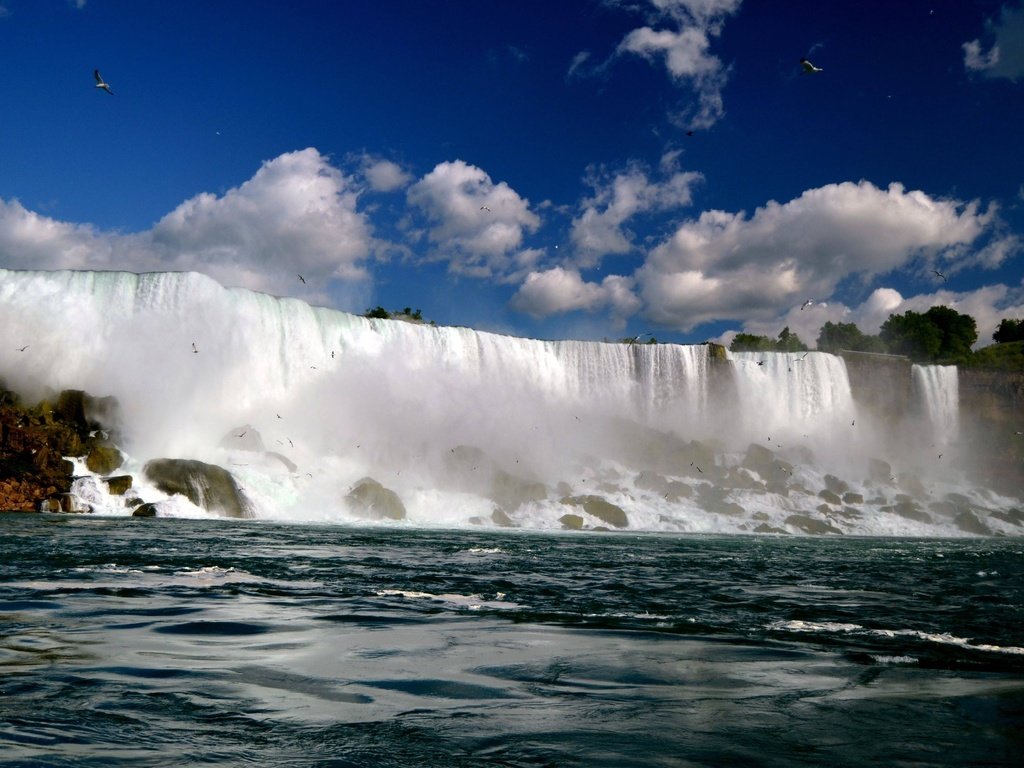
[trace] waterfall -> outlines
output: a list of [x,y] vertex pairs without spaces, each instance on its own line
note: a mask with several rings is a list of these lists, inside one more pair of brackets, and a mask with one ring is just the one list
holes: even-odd
[[[573,520],[598,528],[601,503],[616,506],[628,517],[628,527],[642,530],[899,533],[958,532],[949,524],[918,514],[896,518],[890,510],[910,494],[937,493],[902,476],[929,464],[889,452],[892,425],[875,423],[855,406],[843,359],[826,353],[736,353],[713,359],[707,345],[631,344],[526,339],[459,328],[369,318],[224,286],[197,273],[39,272],[0,270],[0,373],[6,385],[30,399],[68,388],[119,399],[123,421],[117,437],[139,498],[161,505],[161,515],[204,514],[148,484],[141,467],[152,458],[193,459],[224,467],[236,478],[259,518],[353,521],[351,489],[367,476],[402,501],[410,525],[496,524],[559,529]],[[957,439],[956,369],[916,365],[913,376],[936,435],[949,444]],[[113,514],[131,513],[93,477],[78,493],[94,508]],[[823,504],[822,488],[837,486],[836,475],[867,506],[855,513]],[[868,471],[873,458],[891,464],[891,472]],[[749,459],[752,442],[768,451]],[[975,491],[956,486],[961,499]]]
[[926,420],[928,437],[940,450],[956,443],[959,431],[959,400],[957,366],[919,365],[914,364],[912,368],[914,387],[922,417]]

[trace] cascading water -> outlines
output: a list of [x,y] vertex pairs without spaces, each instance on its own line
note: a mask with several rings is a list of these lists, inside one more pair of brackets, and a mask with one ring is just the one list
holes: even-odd
[[931,442],[930,447],[937,448],[940,453],[945,448],[955,445],[959,431],[959,398],[958,375],[956,366],[927,365],[913,365],[912,370],[914,386],[921,412],[926,422]]
[[[157,490],[141,471],[146,461],[159,458],[195,459],[223,467],[232,473],[260,518],[360,521],[362,513],[352,502],[353,487],[369,477],[401,502],[405,524],[430,526],[501,525],[540,528],[611,526],[642,530],[958,534],[965,530],[922,506],[954,490],[972,500],[974,516],[1015,503],[927,478],[907,478],[898,456],[887,456],[883,427],[857,412],[842,358],[822,353],[711,356],[711,347],[530,340],[473,331],[361,317],[220,285],[195,273],[0,272],[0,372],[9,387],[30,397],[69,387],[118,398],[124,418],[118,435],[137,498],[157,505],[160,515],[201,515],[207,512]],[[80,491],[96,511],[130,515],[131,508],[93,482]],[[991,532],[1019,533],[1012,522],[985,521]]]

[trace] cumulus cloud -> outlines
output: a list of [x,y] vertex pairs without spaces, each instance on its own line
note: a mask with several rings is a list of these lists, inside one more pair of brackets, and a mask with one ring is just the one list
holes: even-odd
[[[792,309],[777,318],[744,323],[743,332],[775,338],[783,327],[788,327],[810,346],[814,346],[822,327],[826,322],[855,324],[864,334],[877,335],[889,317],[911,311],[924,313],[934,306],[946,306],[975,318],[978,334],[975,349],[992,343],[992,335],[1003,318],[1024,318],[1024,291],[1021,287],[1011,288],[1005,285],[990,285],[973,290],[960,292],[943,289],[934,292],[905,297],[897,290],[886,287],[875,289],[860,305],[852,307],[836,302],[818,304],[803,311]],[[729,342],[736,332],[723,333],[723,344]]]
[[323,285],[332,279],[361,280],[367,276],[362,264],[373,246],[370,224],[358,209],[354,184],[313,148],[285,154],[265,163],[250,180],[220,196],[204,192],[184,202],[145,232],[130,234],[100,231],[90,226],[61,222],[25,209],[18,201],[0,202],[0,263],[10,268],[53,269],[195,270],[208,274],[224,284],[280,294],[294,294],[302,291],[297,272],[306,277],[308,298],[323,299]]
[[405,187],[411,182],[413,177],[398,164],[389,160],[375,157],[371,155],[363,155],[360,164],[362,173],[370,189],[376,192],[391,192]]
[[777,317],[779,306],[798,305],[807,297],[830,297],[840,280],[854,275],[866,280],[905,267],[919,259],[932,265],[965,253],[967,247],[992,230],[996,217],[994,209],[981,210],[977,202],[967,203],[930,197],[921,191],[907,191],[898,183],[882,189],[864,181],[833,184],[810,190],[788,203],[770,202],[752,214],[709,211],[681,225],[669,240],[654,248],[636,276],[645,305],[645,314],[655,321],[685,332],[707,321],[742,318],[763,319]]
[[620,324],[623,319],[635,313],[640,303],[633,290],[632,279],[620,276],[609,275],[600,283],[585,281],[577,270],[558,266],[544,271],[534,271],[528,275],[509,304],[515,309],[537,317],[578,310],[591,312],[608,308],[616,324]]
[[451,272],[483,278],[495,277],[502,280],[512,280],[523,273],[520,268],[525,256],[521,253],[524,233],[537,231],[541,219],[530,210],[529,203],[504,182],[494,183],[486,172],[461,160],[441,163],[409,188],[406,195],[408,203],[425,217],[428,223],[427,237],[434,246],[431,258],[448,261]]
[[741,0],[650,0],[652,14],[658,22],[668,22],[668,28],[641,27],[630,31],[618,44],[616,55],[638,55],[647,60],[663,62],[673,80],[692,89],[697,97],[697,105],[688,110],[687,124],[694,128],[705,128],[715,123],[724,113],[721,93],[727,79],[728,70],[717,56],[710,53],[712,39],[720,34],[725,20],[737,12]]
[[704,177],[697,172],[673,172],[664,182],[652,182],[640,167],[632,167],[607,179],[592,178],[590,182],[595,194],[582,202],[582,213],[572,221],[570,236],[577,253],[579,267],[591,267],[597,265],[603,255],[628,253],[633,247],[631,234],[623,228],[629,219],[641,213],[666,210],[690,205],[692,201],[692,187]]
[[991,78],[1006,78],[1014,82],[1024,76],[1024,6],[1014,7],[1008,4],[1003,6],[998,20],[987,20],[986,25],[986,39],[991,41],[987,52],[983,47],[981,39],[976,39],[963,44],[965,66],[968,71],[975,72]]

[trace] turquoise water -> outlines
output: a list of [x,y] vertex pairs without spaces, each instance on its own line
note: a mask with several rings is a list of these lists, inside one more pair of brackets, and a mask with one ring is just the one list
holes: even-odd
[[0,766],[434,766],[1017,765],[1024,750],[1024,542],[1013,539],[929,540],[447,531],[230,521],[0,514]]

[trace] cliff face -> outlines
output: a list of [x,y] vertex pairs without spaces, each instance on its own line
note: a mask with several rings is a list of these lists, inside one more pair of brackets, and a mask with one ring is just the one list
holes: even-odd
[[882,423],[900,425],[912,410],[912,386],[911,361],[906,357],[844,351],[841,355],[845,362],[853,397],[859,408],[869,410]]
[[976,474],[987,486],[998,492],[1019,495],[1024,487],[1024,436],[1014,433],[1024,431],[1024,372],[1013,372],[959,369],[959,393],[962,440],[975,467]]

